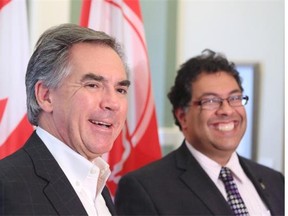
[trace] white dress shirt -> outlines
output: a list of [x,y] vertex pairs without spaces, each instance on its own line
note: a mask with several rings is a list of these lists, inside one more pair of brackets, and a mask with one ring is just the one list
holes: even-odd
[[[270,212],[260,197],[257,191],[252,183],[243,170],[239,162],[238,155],[234,152],[225,167],[227,167],[231,170],[240,194],[248,210],[250,216],[258,216],[271,215]],[[208,175],[215,184],[227,201],[227,196],[224,184],[219,178],[220,171],[222,166],[208,157],[197,150],[190,144],[186,141],[185,143],[188,149]]]
[[46,131],[39,127],[37,127],[36,132],[41,139],[47,147],[65,174],[76,192],[82,203],[88,215],[105,216],[110,216],[111,214],[109,210],[101,193],[111,172],[110,173],[109,165],[100,157],[96,158],[91,162],[73,150],[68,146],[55,137],[50,134]]

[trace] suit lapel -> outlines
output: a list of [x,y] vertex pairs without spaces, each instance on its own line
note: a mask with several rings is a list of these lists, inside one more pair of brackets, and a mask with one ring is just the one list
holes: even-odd
[[[269,210],[270,210],[272,215],[273,215],[274,209],[273,207],[276,205],[271,205],[273,202],[270,198],[269,194],[268,194],[266,189],[265,182],[263,182],[262,178],[256,170],[256,173],[254,169],[254,172],[249,165],[243,157],[239,156],[238,155],[240,163],[244,171],[248,177],[252,182],[258,193],[261,198],[266,205]],[[276,210],[275,212],[277,212]]]
[[112,215],[116,215],[116,212],[113,201],[112,201],[110,193],[107,187],[105,186],[102,192],[102,195],[110,212]]
[[221,193],[213,182],[199,164],[189,151],[184,142],[183,142],[182,146],[178,149],[176,155],[177,167],[183,170],[183,174],[180,177],[181,181],[183,181],[187,186],[203,203],[210,210],[212,214],[232,215],[230,208],[225,199]]
[[43,191],[53,207],[54,207],[57,213],[61,215],[67,215],[71,214],[78,215],[87,215],[87,214],[81,202],[69,181],[54,158],[45,145],[35,132],[34,132],[30,139],[28,140],[27,145],[25,145],[24,149],[29,155],[34,165],[35,169],[35,174],[47,182],[47,185],[43,189]]

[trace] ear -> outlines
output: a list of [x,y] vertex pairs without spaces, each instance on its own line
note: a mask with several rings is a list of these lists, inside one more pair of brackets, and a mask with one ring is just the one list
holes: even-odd
[[41,108],[46,112],[51,112],[53,109],[52,102],[51,104],[50,92],[49,88],[46,87],[43,83],[43,81],[38,81],[35,85],[35,96],[38,103]]
[[182,130],[186,128],[186,110],[185,112],[184,108],[177,108],[175,111],[175,115],[177,119],[181,126]]

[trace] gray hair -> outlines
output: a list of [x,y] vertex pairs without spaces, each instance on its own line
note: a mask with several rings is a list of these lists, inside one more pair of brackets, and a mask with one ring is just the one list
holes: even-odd
[[35,85],[38,81],[42,81],[44,86],[53,89],[57,88],[61,83],[70,73],[69,67],[70,63],[70,49],[74,44],[83,42],[88,43],[94,43],[110,47],[119,55],[125,67],[128,76],[128,68],[126,64],[121,46],[116,41],[116,40],[105,33],[100,31],[96,31],[73,24],[61,24],[63,25],[56,26],[49,29],[42,34],[36,44],[35,49],[29,61],[26,73],[25,84],[26,84],[27,104],[27,113],[30,123],[37,126],[38,124],[39,116],[42,110],[37,101],[35,95]]

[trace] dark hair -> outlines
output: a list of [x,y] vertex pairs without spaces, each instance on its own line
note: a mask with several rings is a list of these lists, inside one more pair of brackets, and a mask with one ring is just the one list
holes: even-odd
[[223,71],[233,76],[238,84],[243,93],[242,81],[238,71],[237,71],[233,62],[229,62],[223,54],[217,53],[209,49],[205,49],[201,55],[192,58],[187,61],[183,64],[181,66],[177,73],[174,84],[171,89],[167,96],[170,101],[172,105],[172,112],[175,120],[175,124],[179,126],[181,131],[181,126],[177,119],[175,115],[175,110],[179,108],[185,108],[189,103],[191,99],[192,95],[192,84],[197,78],[201,73],[205,73],[209,74],[216,73],[220,71]]
[[27,101],[27,113],[30,123],[37,126],[38,122],[39,116],[42,111],[41,107],[39,106],[35,96],[34,88],[37,81],[41,80],[46,87],[54,89],[58,87],[61,83],[68,76],[71,71],[70,65],[71,63],[70,54],[70,50],[73,45],[79,43],[94,43],[104,46],[111,47],[119,56],[123,62],[128,75],[128,68],[124,58],[123,50],[116,40],[105,33],[100,31],[96,31],[73,24],[63,24],[61,25],[50,28],[43,33],[36,44],[35,49],[29,61],[26,73],[26,77],[25,81],[26,85]]

